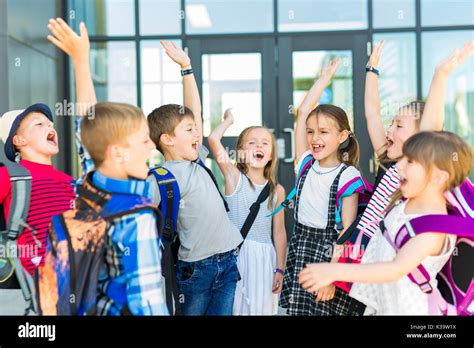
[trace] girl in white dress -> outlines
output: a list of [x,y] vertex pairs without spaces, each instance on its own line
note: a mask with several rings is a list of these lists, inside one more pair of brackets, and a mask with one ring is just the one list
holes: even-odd
[[[401,185],[399,190],[395,192],[384,220],[386,235],[378,234],[374,243],[369,244],[366,254],[366,262],[360,265],[350,264],[311,264],[300,273],[299,280],[304,288],[312,292],[335,281],[347,281],[355,283],[351,295],[368,306],[365,314],[390,315],[417,315],[440,314],[430,312],[429,296],[408,278],[408,274],[421,264],[431,276],[430,284],[433,289],[437,288],[436,276],[449,259],[455,248],[456,236],[444,233],[422,233],[410,238],[397,253],[386,238],[393,241],[398,231],[406,222],[415,217],[434,214],[448,214],[447,203],[444,193],[461,184],[469,174],[472,161],[472,152],[469,146],[457,135],[447,132],[421,132],[408,139],[403,146],[403,157],[396,165],[401,177]],[[405,200],[399,200],[403,196]]]
[[248,127],[239,135],[236,148],[237,152],[236,165],[231,162],[229,155],[223,146],[221,140],[225,132],[233,123],[233,116],[228,109],[224,115],[224,121],[216,127],[208,137],[209,147],[225,179],[225,195],[230,209],[229,214],[230,219],[240,231],[248,215],[252,204],[256,202],[258,197],[268,183],[270,190],[269,197],[260,205],[260,209],[240,249],[238,260],[238,266],[241,278],[237,285],[234,301],[233,315],[272,315],[277,314],[278,304],[278,295],[282,289],[287,239],[284,221],[284,212],[282,211],[270,217],[271,211],[285,199],[285,192],[282,186],[276,183],[277,157],[275,140],[273,135],[267,128],[258,126]]

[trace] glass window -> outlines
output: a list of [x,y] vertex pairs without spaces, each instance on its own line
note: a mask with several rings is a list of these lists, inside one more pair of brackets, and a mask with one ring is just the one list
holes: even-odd
[[300,104],[308,91],[318,77],[323,64],[331,60],[338,58],[343,61],[331,83],[321,96],[319,103],[328,103],[337,105],[346,111],[352,129],[354,129],[353,114],[353,91],[352,68],[352,51],[301,51],[299,52],[293,52],[293,104],[296,108]]
[[421,0],[421,22],[422,26],[441,26],[464,25],[474,25],[474,2],[471,0]]
[[415,26],[415,0],[373,0],[373,28],[388,28],[411,27]]
[[224,111],[228,108],[232,108],[235,120],[234,124],[226,132],[225,136],[238,136],[245,128],[249,126],[262,124],[261,59],[261,53],[240,53],[236,54],[207,54],[202,56],[203,82],[203,118],[204,136],[208,136],[212,130],[221,122]]
[[278,0],[278,30],[284,32],[303,31],[340,30],[363,29],[368,28],[367,11],[367,0],[340,0],[336,1],[320,0]]
[[[179,65],[173,62],[166,54],[158,39],[151,41],[141,41],[141,71],[142,93],[142,108],[145,114],[147,115],[156,108],[164,104],[172,103],[179,104],[183,104],[183,88]],[[172,41],[181,47],[181,40]]]
[[412,101],[416,101],[417,95],[416,60],[416,40],[415,33],[383,33],[383,34],[374,34],[373,39],[374,44],[383,40],[386,41],[382,54],[379,67],[380,72],[379,85],[379,93],[381,101],[382,115],[385,124],[388,128],[392,118],[398,111],[400,107]]
[[[445,113],[445,129],[453,132],[461,136],[474,148],[474,59],[468,59],[466,62],[452,73],[447,81]],[[448,31],[428,32],[422,33],[422,81],[423,97],[426,98],[428,94],[431,81],[435,67],[442,59],[448,56],[453,49],[461,47],[466,41],[474,39],[474,30],[468,30],[466,31]],[[474,180],[474,170],[471,170],[470,178]]]
[[181,34],[181,19],[182,17],[180,0],[140,0],[139,3],[140,29],[140,35],[166,35]]
[[95,87],[97,95],[99,101],[108,101],[128,103],[133,105],[137,105],[137,94],[136,63],[135,42],[120,42],[109,41],[109,42],[91,43],[91,68]]
[[88,29],[89,35],[94,36],[106,35],[107,36],[126,36],[135,35],[135,11],[134,0],[100,0],[90,1],[82,0],[86,1],[84,5],[84,20]]
[[269,32],[273,32],[273,0],[186,0],[186,32],[189,34],[205,34],[228,33],[246,33]]

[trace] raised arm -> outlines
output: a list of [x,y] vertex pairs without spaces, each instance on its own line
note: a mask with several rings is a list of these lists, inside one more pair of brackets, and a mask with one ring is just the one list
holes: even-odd
[[399,251],[393,261],[362,264],[346,264],[332,263],[310,264],[301,271],[299,275],[299,281],[306,290],[313,292],[336,281],[341,281],[367,283],[381,283],[397,281],[411,272],[429,256],[439,255],[442,249],[446,239],[446,235],[439,233],[425,233],[416,236],[408,241]]
[[234,119],[230,109],[227,109],[224,114],[224,119],[211,133],[208,138],[210,150],[220,169],[225,179],[225,194],[229,195],[234,192],[238,182],[240,174],[239,170],[233,165],[227,152],[221,142],[221,140],[225,132],[233,123]]
[[97,100],[91,74],[89,58],[90,52],[90,46],[88,33],[84,23],[80,23],[80,35],[76,34],[62,18],[50,19],[48,27],[53,35],[48,35],[47,39],[64,52],[70,57],[73,65],[76,83],[76,94],[77,98],[76,103],[77,106],[76,111],[77,116],[85,116],[90,107],[96,104]]
[[80,128],[81,116],[93,117],[93,110],[91,107],[97,103],[97,101],[91,73],[89,57],[90,53],[90,46],[89,39],[86,27],[84,23],[80,23],[80,36],[73,31],[63,19],[58,18],[56,19],[50,19],[48,27],[53,35],[47,35],[48,40],[69,56],[73,64],[76,84],[76,100],[75,115],[77,116],[74,121],[75,125],[75,136],[77,151],[79,156],[82,173],[79,173],[82,177],[94,169],[94,164],[87,151],[82,144],[80,136]]
[[[200,135],[200,143],[202,144],[203,137],[202,120],[202,110],[200,97],[198,87],[195,79],[194,74],[188,74],[183,77],[184,93],[184,105],[189,108],[193,112],[197,129]],[[166,54],[176,63],[180,65],[181,70],[185,70],[192,69],[190,58],[185,51],[172,42],[161,40],[160,42],[165,50]]]
[[[285,270],[286,253],[287,243],[287,237],[285,225],[284,214],[284,209],[279,212],[272,217],[273,235],[273,241],[275,248],[277,261],[276,259],[276,263],[278,269]],[[273,293],[280,293],[282,289],[283,281],[283,275],[275,271],[274,276],[274,280],[272,290]],[[284,188],[278,184],[276,188],[277,199],[276,206],[279,206],[284,200],[286,196]]]
[[444,123],[445,100],[446,84],[448,78],[451,73],[471,56],[474,52],[474,40],[467,42],[461,49],[456,49],[446,58],[437,65],[434,73],[422,118],[420,124],[420,130],[423,131],[442,130]]
[[[366,78],[364,103],[365,105],[365,114],[368,131],[372,145],[377,156],[382,155],[386,147],[386,143],[385,128],[382,121],[380,100],[378,88],[378,75],[372,72],[366,72]],[[385,42],[381,41],[379,44],[375,44],[367,65],[372,67],[378,69],[380,58]]]
[[295,128],[296,155],[298,160],[304,152],[309,149],[306,139],[306,120],[308,116],[318,102],[325,88],[330,84],[331,80],[340,65],[340,60],[335,60],[324,65],[321,71],[320,76],[315,82],[299,106],[297,112],[297,120]]

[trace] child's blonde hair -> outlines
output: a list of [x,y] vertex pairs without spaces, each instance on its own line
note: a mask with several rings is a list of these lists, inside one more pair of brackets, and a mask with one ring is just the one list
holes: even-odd
[[129,134],[138,130],[143,122],[146,121],[144,114],[139,108],[128,104],[104,102],[106,103],[98,103],[92,107],[88,114],[94,117],[84,117],[81,123],[81,140],[91,157],[97,169],[104,161],[107,148],[110,144],[126,144],[125,140]]
[[357,139],[350,129],[349,121],[347,115],[343,109],[331,104],[319,104],[308,116],[306,123],[310,117],[316,117],[323,114],[329,117],[335,121],[340,132],[346,130],[350,132],[348,139],[340,147],[337,152],[338,160],[343,163],[350,166],[358,167],[360,155],[359,144]]
[[[462,183],[469,174],[472,163],[472,152],[468,144],[457,135],[453,133],[445,131],[423,131],[412,136],[403,144],[403,155],[409,159],[419,163],[424,167],[428,175],[436,168],[445,171],[449,174],[449,178],[444,189],[446,191],[451,190]],[[401,190],[399,188],[393,195],[387,211],[391,209],[402,196]]]
[[[272,144],[272,156],[270,160],[264,168],[264,177],[269,181],[270,189],[268,208],[273,210],[273,201],[275,194],[277,183],[276,175],[278,160],[276,145],[276,140],[272,132],[268,128],[261,126],[251,126],[244,129],[240,134],[237,140],[236,148],[237,154],[242,149],[247,136],[250,131],[257,129],[263,129],[267,131],[270,135]],[[240,158],[237,158],[236,164],[238,169],[244,174],[247,174],[248,170],[248,164],[244,163]],[[251,184],[253,188],[252,182],[250,181]]]
[[[401,114],[405,115],[410,114],[414,118],[417,131],[419,130],[420,125],[421,121],[424,111],[426,103],[422,101],[413,101],[403,106],[398,109],[398,114]],[[389,163],[394,161],[395,159],[388,158],[386,149],[378,158],[378,160],[383,167],[383,163]]]

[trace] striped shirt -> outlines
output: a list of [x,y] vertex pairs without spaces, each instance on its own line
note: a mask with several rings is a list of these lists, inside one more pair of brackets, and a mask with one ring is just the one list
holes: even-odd
[[[106,269],[102,275],[99,284],[100,294],[97,305],[99,315],[108,315],[115,316],[120,315],[126,304],[132,315],[169,315],[163,294],[161,272],[161,251],[159,247],[159,238],[155,213],[150,210],[141,210],[134,213],[116,218],[112,221],[108,234],[105,261]],[[142,180],[118,180],[105,177],[99,172],[95,172],[92,179],[95,186],[109,192],[132,194],[150,197],[150,185]]]
[[386,208],[388,207],[392,194],[400,187],[400,177],[395,166],[392,166],[385,174],[376,188],[358,224],[357,229],[361,231],[370,238],[379,230],[379,223],[384,217]]
[[[33,274],[34,269],[44,264],[44,257],[46,250],[46,241],[48,233],[48,229],[52,216],[60,214],[69,209],[71,209],[75,196],[73,187],[74,179],[68,175],[55,169],[52,165],[46,165],[21,159],[20,164],[27,169],[28,169],[32,177],[32,185],[30,199],[30,205],[27,220],[27,224],[36,231],[35,236],[29,228],[25,228],[19,238],[17,244],[19,248],[19,257],[23,265],[27,271]],[[12,190],[8,170],[4,167],[0,167],[0,202],[3,206],[5,217],[7,217],[10,210]]]

